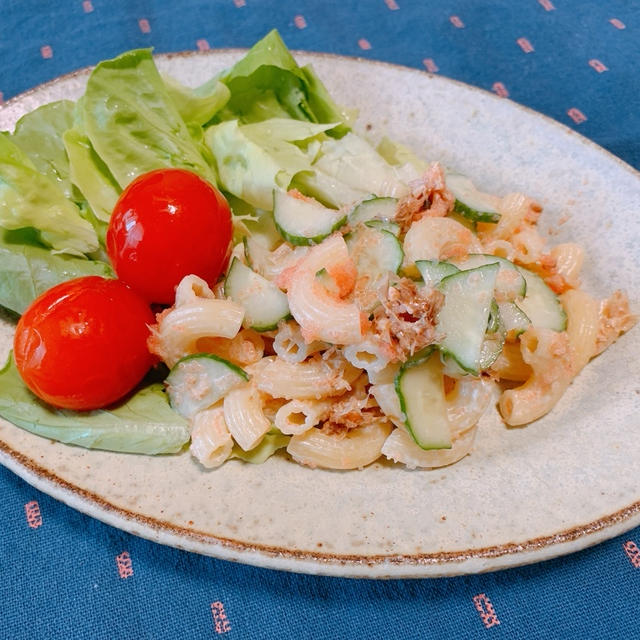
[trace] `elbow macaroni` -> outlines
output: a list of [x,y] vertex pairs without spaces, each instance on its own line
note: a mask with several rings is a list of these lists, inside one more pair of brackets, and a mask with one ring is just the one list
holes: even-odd
[[[411,468],[435,468],[455,463],[471,451],[480,419],[497,395],[499,380],[509,381],[512,387],[503,391],[497,404],[506,424],[521,425],[537,420],[553,408],[576,375],[593,358],[636,322],[621,291],[600,302],[577,288],[585,250],[573,243],[560,244],[547,251],[535,224],[542,208],[530,197],[517,193],[494,199],[501,219],[496,223],[477,223],[475,233],[440,209],[432,215],[413,212],[403,240],[405,274],[417,274],[415,259],[438,260],[462,258],[471,253],[484,253],[507,259],[540,275],[557,291],[568,320],[565,332],[525,324],[504,332],[504,343],[496,360],[479,376],[464,376],[458,368],[445,367],[445,409],[451,437],[451,449],[423,450],[416,444],[406,426],[395,382],[404,357],[391,347],[394,326],[390,315],[386,323],[376,322],[376,307],[363,314],[358,299],[359,274],[340,231],[312,246],[294,247],[284,242],[271,251],[257,242],[251,245],[252,268],[286,292],[292,318],[280,319],[275,330],[260,333],[243,327],[244,307],[224,297],[222,282],[212,288],[196,276],[186,276],[177,288],[175,306],[157,315],[149,347],[171,367],[187,354],[210,353],[244,369],[250,380],[228,390],[222,400],[192,416],[191,454],[206,468],[216,468],[231,456],[234,443],[246,452],[256,448],[272,428],[289,437],[287,454],[302,465],[340,470],[363,468],[382,456]],[[495,297],[497,302],[511,302],[521,295],[517,272],[506,269]],[[411,299],[398,308],[396,319],[403,320],[412,313]]]

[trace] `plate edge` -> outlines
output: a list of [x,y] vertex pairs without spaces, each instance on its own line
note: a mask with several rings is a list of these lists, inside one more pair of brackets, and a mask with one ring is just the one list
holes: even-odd
[[[553,534],[524,541],[476,549],[420,554],[374,554],[366,556],[329,554],[310,551],[292,551],[267,545],[249,544],[178,526],[116,506],[95,493],[81,488],[46,470],[33,460],[13,449],[0,440],[0,463],[37,489],[75,509],[107,524],[155,542],[221,559],[294,572],[345,577],[408,578],[441,577],[484,572],[531,564],[578,551],[621,534],[640,524],[640,501],[591,522]],[[520,562],[512,562],[517,553],[523,556]],[[191,544],[185,546],[185,539]]]

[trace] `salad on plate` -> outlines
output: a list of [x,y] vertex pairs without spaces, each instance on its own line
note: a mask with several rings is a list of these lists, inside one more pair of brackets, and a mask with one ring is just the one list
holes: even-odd
[[455,463],[471,451],[480,417],[496,403],[506,425],[525,425],[549,413],[584,366],[636,323],[622,290],[598,301],[579,287],[585,249],[571,242],[549,246],[537,225],[543,207],[522,192],[496,195],[483,192],[466,176],[388,138],[373,140],[357,128],[356,113],[337,104],[311,66],[299,66],[274,30],[231,67],[195,89],[159,73],[149,50],[133,50],[95,66],[81,99],[47,104],[21,117],[12,133],[0,132],[0,305],[17,317],[13,352],[0,374],[0,417],[36,434],[73,445],[141,454],[171,454],[188,449],[201,466],[214,469],[233,457],[258,464],[280,450],[300,464],[331,469],[359,469],[381,458],[415,468],[433,468]]

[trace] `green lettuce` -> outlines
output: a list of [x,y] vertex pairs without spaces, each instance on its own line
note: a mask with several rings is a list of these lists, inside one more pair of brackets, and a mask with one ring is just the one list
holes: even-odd
[[70,178],[72,182],[82,194],[90,206],[95,217],[102,222],[108,222],[121,190],[107,167],[95,151],[89,139],[83,132],[76,128],[70,128],[63,134],[63,141],[70,165]]
[[239,198],[256,207],[268,210],[272,209],[272,193],[275,186],[281,183],[288,183],[291,178],[269,154],[243,134],[237,121],[228,121],[206,129],[205,139],[215,158],[219,181],[222,188]]
[[96,275],[106,277],[115,277],[111,267],[106,263],[63,254],[53,254],[46,248],[26,242],[24,230],[20,232],[8,232],[0,229],[0,299],[0,305],[21,315],[34,299],[49,288],[67,280],[83,276]]
[[18,121],[11,139],[29,158],[38,171],[56,181],[67,199],[73,198],[71,182],[69,178],[69,163],[62,140],[63,133],[73,125],[75,105],[72,101],[63,100],[44,105],[25,115]]
[[348,109],[335,103],[335,102],[322,82],[315,72],[311,65],[306,65],[300,69],[305,77],[309,102],[314,112],[315,116],[319,122],[338,122],[343,123],[332,129],[332,134],[338,138],[348,133],[357,117],[357,110],[353,109]]
[[32,227],[39,230],[41,241],[56,252],[80,255],[94,251],[99,247],[98,239],[95,231],[91,224],[82,218],[78,206],[66,198],[58,183],[52,178],[39,172],[26,154],[6,135],[0,135],[0,226],[10,230]]
[[286,117],[320,123],[334,123],[332,135],[342,135],[348,131],[351,118],[349,114],[334,103],[325,87],[310,67],[300,68],[275,29],[252,47],[244,57],[219,78],[230,90],[230,98],[225,109],[221,115],[221,119],[239,119],[243,122],[252,122],[269,118]]
[[225,106],[230,96],[230,92],[226,85],[214,78],[199,87],[191,88],[183,85],[175,79],[169,76],[163,76],[164,82],[167,91],[183,119],[187,123],[203,126],[211,120],[217,112]]
[[231,194],[260,209],[269,210],[273,209],[273,189],[278,188],[287,189],[295,175],[312,169],[311,163],[316,153],[311,148],[307,151],[293,143],[316,137],[332,127],[332,123],[318,124],[289,119],[276,118],[257,123],[242,125],[236,120],[228,121],[209,127],[205,133],[205,140],[215,159],[220,185]]
[[393,196],[397,197],[405,194],[408,190],[396,168],[387,163],[385,159],[363,138],[353,133],[349,133],[340,139],[328,139],[322,143],[319,157],[312,166],[345,183],[352,188],[362,190],[378,196]]
[[385,136],[381,139],[376,148],[377,152],[390,164],[399,167],[407,167],[414,172],[415,176],[423,175],[429,164],[420,158],[408,147],[400,143],[396,142]]
[[191,170],[212,183],[216,182],[214,173],[201,154],[167,89],[155,65],[149,49],[129,51],[113,59],[99,63],[90,76],[81,104],[84,129],[94,149],[119,184],[123,188],[139,175],[158,168],[173,167]]
[[292,119],[282,118],[272,118],[257,122],[243,125],[241,130],[255,142],[267,150],[272,149],[276,151],[281,143],[303,141],[318,137],[323,133],[334,127],[333,123],[320,124]]
[[157,383],[143,388],[122,402],[107,409],[84,412],[78,412],[56,409],[39,400],[23,383],[11,356],[0,373],[0,416],[12,423],[39,436],[83,447],[130,453],[153,454],[178,453],[189,440],[190,434],[188,423],[170,408],[161,384]]
[[278,450],[286,447],[291,437],[283,434],[278,430],[274,428],[265,435],[259,445],[249,451],[245,451],[236,444],[233,448],[231,457],[241,459],[246,462],[254,464],[262,464]]

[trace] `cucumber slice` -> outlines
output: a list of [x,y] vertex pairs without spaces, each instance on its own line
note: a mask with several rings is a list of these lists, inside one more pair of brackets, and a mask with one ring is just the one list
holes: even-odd
[[452,261],[462,270],[472,269],[489,264],[498,263],[500,267],[496,282],[495,298],[499,301],[512,301],[518,298],[523,298],[526,294],[526,280],[516,265],[512,262],[504,258],[487,254],[470,254],[463,260],[456,260]]
[[526,330],[531,323],[528,317],[516,303],[510,302],[500,302],[498,305],[500,316],[505,331],[509,337],[516,337]]
[[541,277],[525,268],[517,266],[518,270],[525,278],[527,285],[527,292],[525,298],[517,304],[530,320],[533,326],[541,328],[548,328],[559,332],[566,330],[567,316],[557,296],[548,286]]
[[491,304],[488,322],[486,330],[487,333],[490,334],[496,333],[501,327],[501,318],[498,305],[494,299]]
[[355,189],[337,179],[321,171],[304,171],[297,173],[291,185],[292,188],[297,188],[303,193],[314,198],[324,205],[337,208],[354,203],[362,199],[366,194],[361,190]]
[[205,354],[201,353],[187,356],[178,361],[171,370],[166,380],[167,388],[171,406],[176,412],[186,418],[192,418],[196,413],[213,405],[226,395],[229,391],[248,380],[248,376],[245,371],[232,363],[212,354]]
[[346,239],[348,249],[357,269],[359,282],[364,282],[366,287],[358,302],[364,312],[371,311],[380,302],[375,294],[379,284],[391,273],[397,273],[403,261],[404,255],[401,244],[396,236],[386,230],[364,226],[358,226]]
[[477,235],[477,222],[473,221],[459,213],[454,209],[446,216],[457,222]]
[[279,321],[289,317],[290,313],[286,294],[281,291],[277,286],[245,265],[238,259],[234,258],[229,269],[224,285],[224,295],[245,308],[244,325],[257,331],[267,331],[275,329]]
[[244,252],[245,258],[249,267],[255,270],[260,270],[261,267],[264,266],[270,254],[269,248],[262,243],[251,236],[245,236],[243,239]]
[[496,207],[496,197],[491,195],[480,192],[468,178],[459,174],[448,174],[446,178],[446,185],[455,198],[454,210],[464,217],[473,222],[480,222],[497,223],[501,217]]
[[392,197],[372,197],[363,201],[356,205],[349,215],[349,223],[353,225],[374,220],[390,221],[394,219],[398,200]]
[[[255,218],[243,217],[243,222],[249,233],[248,237],[259,243],[267,248],[267,250],[272,251],[281,243],[282,239],[275,225],[272,212],[262,212],[260,216]],[[247,238],[245,234],[243,241]]]
[[397,273],[402,263],[404,256],[401,244],[394,234],[386,230],[373,227],[360,226],[345,239],[351,256],[354,260],[359,275],[368,274],[373,281],[381,275],[390,272]]
[[395,387],[406,428],[418,446],[426,450],[451,448],[451,431],[447,416],[442,365],[434,347],[429,347],[420,355],[408,361],[401,366],[395,378]]
[[507,334],[500,312],[498,304],[493,300],[491,304],[488,324],[484,339],[481,346],[479,362],[479,370],[484,370],[489,368],[496,360],[502,351]]
[[479,370],[482,371],[488,369],[497,359],[501,353],[505,342],[505,331],[498,331],[491,334],[487,334],[482,344],[479,361]]
[[400,235],[400,225],[394,222],[377,219],[364,222],[365,226],[372,228],[388,231],[397,237]]
[[442,279],[438,287],[446,296],[437,318],[437,332],[444,336],[439,345],[444,355],[452,357],[463,370],[474,375],[479,375],[481,367],[481,352],[489,317],[499,265],[495,263],[456,273]]
[[[519,298],[525,298],[517,302],[518,306],[533,325],[542,328],[548,328],[558,331],[564,331],[566,327],[566,314],[557,296],[548,286],[541,277],[529,270],[501,257],[484,254],[471,254],[463,261],[453,261],[460,269],[475,268],[484,264],[497,263],[501,266],[496,283],[495,297],[499,303],[506,302],[512,302]],[[521,275],[522,279],[513,275],[514,271]]]
[[420,273],[425,284],[429,286],[434,287],[438,285],[442,279],[461,270],[450,262],[433,260],[417,260],[415,265]]
[[284,239],[294,245],[309,245],[321,242],[326,237],[346,223],[346,214],[341,210],[328,209],[316,201],[302,199],[295,197],[284,191],[274,190],[274,206],[273,213],[276,227]]

